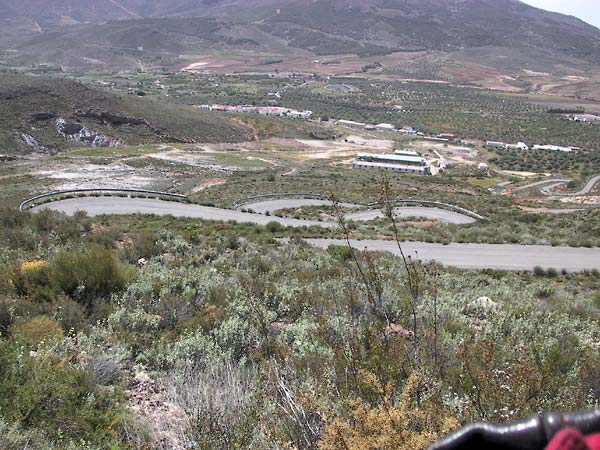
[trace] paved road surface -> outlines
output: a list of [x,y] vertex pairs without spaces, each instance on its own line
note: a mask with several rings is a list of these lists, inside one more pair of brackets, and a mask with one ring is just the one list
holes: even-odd
[[[447,245],[430,243],[414,242],[406,242],[402,244],[404,254],[426,261],[434,260],[444,265],[468,269],[481,269],[485,268],[503,270],[531,270],[535,267],[552,268],[559,270],[578,271],[589,269],[600,269],[600,248],[584,248],[486,244],[451,244]],[[361,240],[352,240],[352,246],[361,250],[366,248],[373,251],[386,251],[399,255],[396,241]],[[332,239],[304,239],[313,246],[325,248],[332,244],[337,245],[346,245],[345,241]]]
[[588,209],[581,208],[579,209],[544,209],[536,210],[532,209],[530,210],[526,210],[525,212],[531,213],[544,214],[542,213],[557,215],[568,214],[572,214],[578,212],[585,211]]
[[[243,205],[238,208],[250,209],[258,213],[262,213],[263,214],[267,212],[272,213],[278,210],[292,208],[299,208],[309,206],[331,206],[332,202],[327,200],[309,199],[280,199],[274,200],[262,201]],[[361,207],[361,205],[341,203],[341,206],[350,208]]]
[[[430,207],[399,207],[394,209],[395,213],[401,217],[418,217],[435,220],[442,222],[456,224],[467,224],[477,222],[474,218],[455,212],[438,208]],[[364,211],[346,214],[347,220],[363,221],[367,221],[383,217],[383,213],[379,210],[375,210]]]
[[572,181],[571,179],[547,179],[545,180],[544,180],[532,183],[522,186],[517,187],[512,191],[519,191],[524,190],[535,187],[541,186],[552,183],[556,183],[563,184]]
[[81,197],[83,198],[70,199],[53,202],[34,207],[33,211],[41,209],[51,209],[71,215],[78,211],[85,211],[90,216],[109,214],[121,215],[138,213],[142,214],[171,215],[175,217],[200,218],[205,220],[226,221],[236,221],[240,223],[250,223],[262,225],[275,221],[287,226],[297,227],[315,225],[326,227],[336,227],[337,223],[332,223],[274,217],[260,214],[242,212],[198,205],[151,199],[113,197]]
[[[424,243],[405,243],[404,247],[407,254],[418,252],[418,257],[425,260],[435,260],[445,265],[463,268],[519,270],[531,270],[536,266],[574,271],[596,268],[600,270],[600,248],[593,249],[562,247],[510,245],[470,244],[452,244],[448,245]],[[83,197],[81,198],[64,200],[37,206],[32,210],[51,209],[73,214],[77,211],[85,211],[91,216],[106,214],[131,214],[135,213],[165,215],[223,221],[233,220],[243,223],[251,223],[264,225],[271,221],[276,221],[287,226],[319,225],[325,227],[336,227],[334,223],[289,219],[188,204],[149,199],[131,198]],[[366,240],[353,242],[354,246],[361,249],[365,247],[371,250],[398,252],[396,244],[391,241]],[[323,240],[307,239],[313,245],[327,248],[330,244],[345,245],[343,240]]]
[[557,187],[566,184],[572,181],[572,179],[548,179],[518,187],[513,190],[515,192],[535,187],[542,186],[540,190],[542,194],[549,195],[572,196],[578,196],[585,195],[591,192],[595,185],[600,182],[600,174],[591,178],[581,190],[573,193],[569,193],[557,194],[552,191]]
[[585,195],[591,192],[594,187],[600,180],[600,175],[596,175],[590,179],[582,189],[576,192],[572,193],[556,193],[552,192],[555,188],[566,183],[558,183],[547,186],[541,189],[542,193],[549,195],[572,196],[578,196]]
[[[396,214],[402,217],[420,217],[428,219],[437,220],[441,222],[456,224],[466,224],[475,222],[477,220],[466,215],[444,209],[432,207],[399,207],[395,209]],[[281,199],[258,202],[245,205],[241,207],[263,214],[267,212],[272,213],[281,209],[294,208],[298,208],[306,206],[331,206],[331,202],[327,200],[309,199]],[[368,221],[383,217],[381,210],[373,209],[346,214],[347,220],[364,221]],[[359,208],[364,206],[354,204],[342,203],[341,206],[349,208]]]

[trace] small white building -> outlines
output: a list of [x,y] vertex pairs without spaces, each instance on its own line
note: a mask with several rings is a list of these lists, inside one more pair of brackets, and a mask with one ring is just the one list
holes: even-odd
[[487,141],[486,143],[486,147],[494,149],[502,149],[506,148],[506,143],[502,142],[494,141]]
[[505,148],[509,149],[518,150],[529,150],[529,146],[525,143],[523,142],[519,142],[516,144],[506,144]]
[[343,120],[338,120],[337,123],[339,125],[350,127],[354,127],[361,128],[366,126],[367,124],[365,123],[348,120],[345,120],[341,119]]
[[416,135],[417,133],[417,132],[413,127],[406,125],[397,130],[398,131],[403,134],[410,135]]
[[572,119],[577,122],[581,122],[586,123],[592,122],[600,120],[600,116],[598,116],[591,114],[580,114],[578,115],[574,115]]
[[387,123],[380,123],[375,126],[377,130],[388,131],[396,131],[396,129],[394,125]]
[[310,118],[314,112],[310,111],[299,111],[293,110],[287,113],[287,117],[295,119],[302,119],[306,120]]
[[260,108],[259,109],[259,114],[270,116],[280,117],[287,116],[291,111],[290,109],[281,107],[262,107]]

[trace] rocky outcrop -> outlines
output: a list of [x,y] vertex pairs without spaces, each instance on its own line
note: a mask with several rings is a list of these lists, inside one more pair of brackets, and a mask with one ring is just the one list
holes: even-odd
[[176,143],[187,143],[192,144],[197,142],[195,140],[185,139],[173,136],[160,130],[145,119],[120,115],[105,111],[91,110],[84,111],[78,110],[75,114],[76,116],[97,121],[107,126],[141,126],[145,127],[165,142]]
[[50,147],[47,147],[41,144],[32,136],[28,134],[24,133],[20,133],[20,138],[22,141],[32,152],[37,153],[48,154],[52,154],[56,153],[54,149]]
[[73,142],[79,143],[85,146],[98,147],[116,147],[126,145],[123,141],[117,138],[106,135],[100,132],[94,131],[78,123],[68,122],[61,117],[56,119],[55,125],[57,130],[60,134]]
[[500,307],[498,304],[488,297],[483,296],[471,302],[465,307],[464,312],[469,317],[478,319],[483,320],[487,319],[499,312]]

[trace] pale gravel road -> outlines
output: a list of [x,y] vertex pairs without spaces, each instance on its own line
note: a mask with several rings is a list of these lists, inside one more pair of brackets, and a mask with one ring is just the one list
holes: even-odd
[[[412,242],[403,244],[406,253],[424,260],[435,260],[445,265],[470,269],[532,270],[536,266],[574,271],[590,269],[600,269],[600,249],[540,246],[479,244],[452,244],[448,245]],[[85,211],[91,216],[106,214],[124,215],[137,213],[144,214],[169,215],[176,217],[201,218],[206,220],[231,221],[264,225],[272,221],[277,221],[283,225],[296,227],[308,225],[316,225],[324,227],[334,227],[338,225],[333,223],[282,218],[195,205],[150,199],[97,197],[85,197],[59,201],[37,206],[31,210],[50,209],[72,214],[78,211]],[[370,250],[399,253],[394,241],[365,240],[352,242],[353,246],[362,249],[366,247]],[[313,246],[326,247],[331,244],[344,245],[343,240],[331,240],[307,239]]]

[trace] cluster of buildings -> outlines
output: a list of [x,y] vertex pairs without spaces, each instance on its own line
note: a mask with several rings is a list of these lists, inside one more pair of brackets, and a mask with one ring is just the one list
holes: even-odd
[[431,141],[446,142],[454,142],[458,140],[458,138],[455,134],[447,133],[443,133],[436,136],[427,136],[424,138]]
[[[229,105],[213,104],[203,104],[196,107],[205,110],[235,113],[248,113],[276,117],[286,117],[294,119],[311,119],[313,115],[313,111],[301,111],[291,108],[271,106],[237,105],[233,106]],[[363,129],[367,131],[384,131],[395,132],[407,135],[425,137],[424,133],[416,131],[412,126],[406,125],[399,128],[389,123],[370,124],[356,121],[343,119],[337,120],[330,119],[330,123],[350,128]],[[431,139],[443,141],[452,141],[456,139],[456,136],[451,134],[442,134]],[[279,93],[269,93],[269,95],[279,96]]]
[[338,125],[353,128],[361,128],[370,131],[385,131],[396,132],[401,133],[407,135],[418,135],[422,137],[423,133],[419,132],[412,127],[407,125],[397,128],[393,125],[388,123],[373,124],[369,124],[355,121],[342,119],[343,120],[337,120],[334,122]]
[[423,156],[416,152],[411,150],[397,150],[392,154],[383,154],[359,153],[356,159],[352,164],[353,169],[381,169],[393,172],[418,174],[421,175],[431,175],[431,167]]
[[519,142],[516,144],[509,144],[501,142],[491,141],[486,141],[486,147],[492,149],[501,149],[524,150],[539,150],[560,151],[568,153],[573,152],[580,149],[577,147],[566,147],[554,145],[536,145],[530,146],[523,142]]
[[311,118],[314,112],[310,111],[301,111],[291,108],[272,106],[235,105],[235,106],[214,104],[212,105],[205,104],[197,106],[201,109],[205,110],[226,112],[235,113],[244,113],[257,114],[265,116],[280,117],[286,117],[296,119],[302,119],[306,120]]

